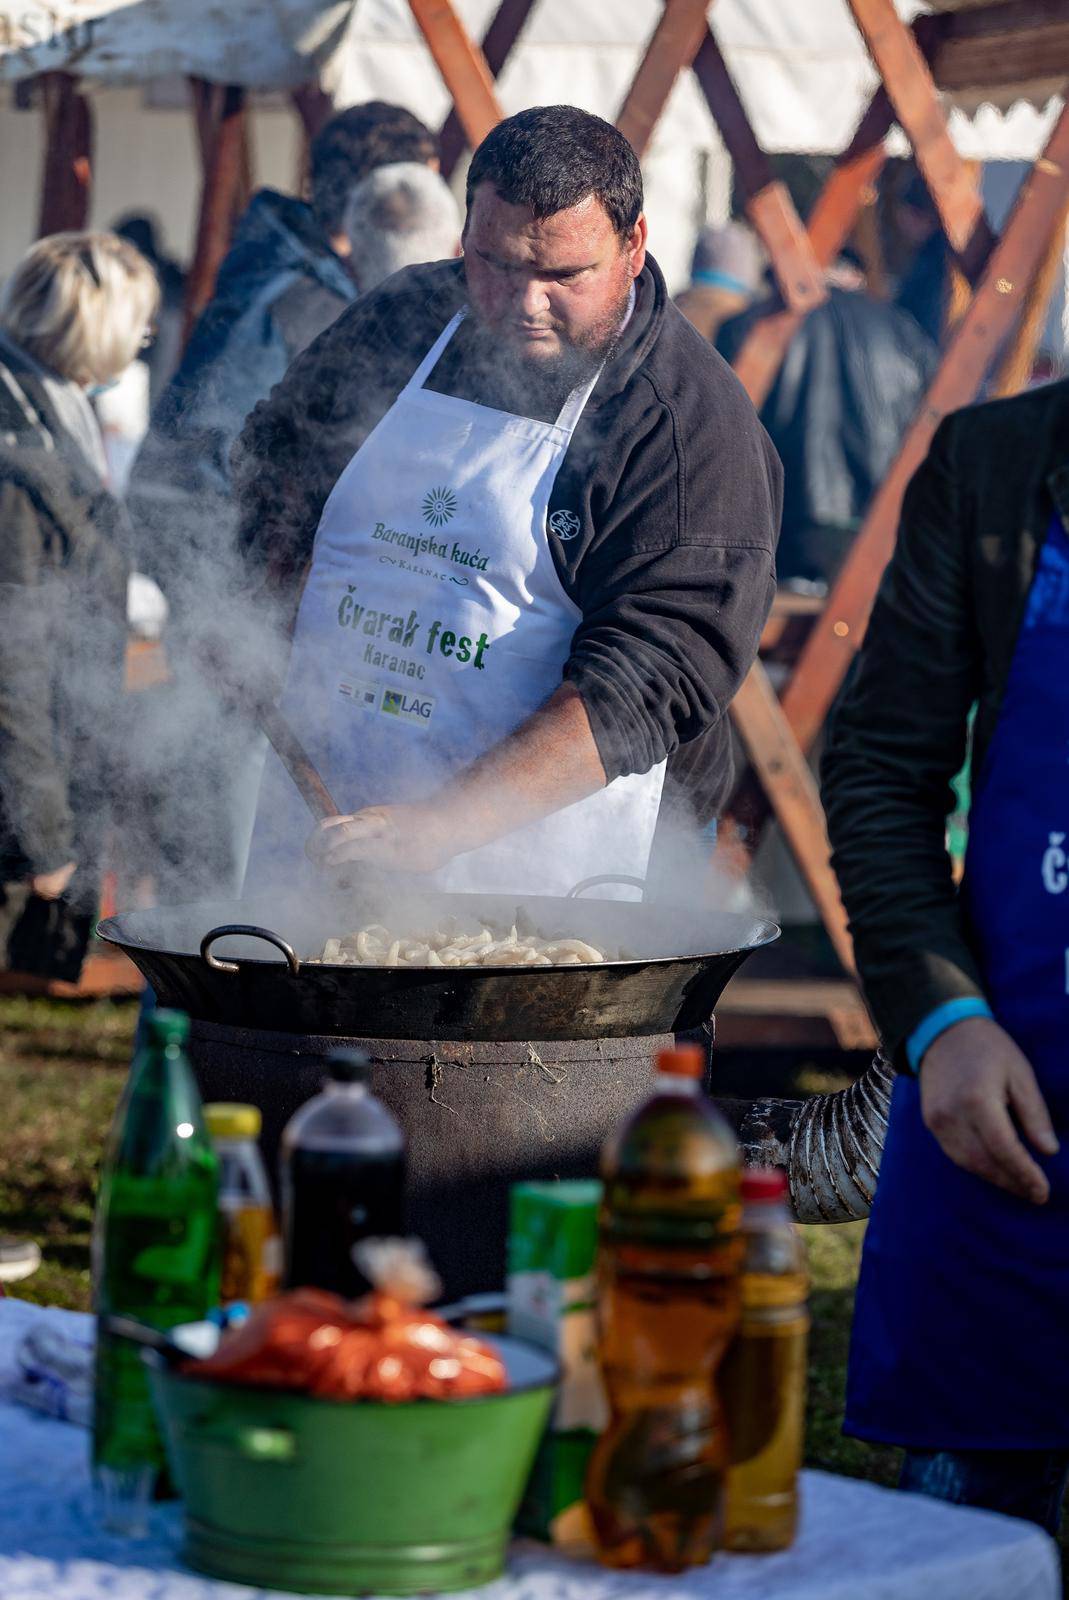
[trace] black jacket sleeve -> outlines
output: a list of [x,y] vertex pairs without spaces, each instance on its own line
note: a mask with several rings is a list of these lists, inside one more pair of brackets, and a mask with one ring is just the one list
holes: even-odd
[[255,406],[230,452],[230,465],[238,513],[237,541],[253,588],[267,576],[279,591],[295,593],[313,547],[316,530],[327,498],[356,450],[392,404],[420,358],[460,302],[459,262],[406,268],[349,307],[297,357],[268,397]]
[[563,675],[582,693],[607,778],[647,770],[705,732],[722,717],[754,658],[775,591],[774,553],[780,514],[782,473],[774,452],[741,388],[726,369],[709,418],[696,427],[667,393],[659,392],[616,483],[607,487],[603,504],[590,507],[598,535],[577,569],[574,593],[583,613]]
[[945,841],[946,820],[954,802],[950,785],[965,758],[969,713],[980,688],[980,650],[972,610],[968,555],[973,512],[956,458],[960,415],[945,420],[906,494],[895,554],[886,572],[861,650],[830,720],[822,766],[823,792],[835,867],[849,919],[865,993],[887,1048],[901,1060],[902,1045],[927,1014],[945,1001],[982,994],[978,969],[968,938]]
[[50,563],[46,563],[42,547],[42,512],[22,485],[0,481],[0,683],[0,796],[8,838],[2,848],[10,870],[24,865],[25,877],[56,870],[73,859],[73,824],[66,767],[57,745],[53,696],[53,653],[66,589]]

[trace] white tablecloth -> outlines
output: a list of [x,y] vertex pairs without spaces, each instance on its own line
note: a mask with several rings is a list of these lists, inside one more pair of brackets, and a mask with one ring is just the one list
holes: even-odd
[[[1058,1600],[1061,1590],[1056,1547],[1043,1533],[1025,1522],[893,1492],[862,1482],[807,1471],[803,1478],[801,1531],[793,1549],[765,1557],[721,1556],[708,1567],[672,1579],[614,1573],[528,1545],[515,1550],[507,1577],[478,1592],[479,1600]],[[237,1600],[267,1593],[198,1577],[183,1569],[179,1556],[182,1512],[174,1504],[154,1509],[148,1537],[128,1542],[102,1532],[92,1519],[88,1499],[87,1439],[83,1430],[22,1409],[2,1397],[13,1370],[13,1350],[33,1319],[45,1316],[55,1327],[84,1329],[88,1319],[7,1299],[0,1302],[0,1600]]]

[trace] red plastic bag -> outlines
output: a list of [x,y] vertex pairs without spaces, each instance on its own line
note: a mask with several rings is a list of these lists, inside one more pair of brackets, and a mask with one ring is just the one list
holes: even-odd
[[182,1370],[200,1377],[307,1392],[322,1398],[400,1402],[423,1398],[446,1399],[501,1392],[508,1386],[504,1365],[494,1350],[482,1340],[448,1325],[421,1304],[439,1292],[439,1285],[416,1240],[372,1240],[361,1245],[360,1267],[376,1287],[358,1302],[345,1302],[336,1296],[311,1289],[294,1290],[256,1307],[242,1327],[224,1336],[216,1353],[206,1360],[185,1363]]

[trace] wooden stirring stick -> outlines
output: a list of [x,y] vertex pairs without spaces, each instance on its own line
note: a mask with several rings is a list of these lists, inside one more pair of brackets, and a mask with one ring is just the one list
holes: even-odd
[[262,702],[256,708],[257,721],[298,790],[314,819],[318,822],[340,814],[340,810],[284,714],[273,704]]

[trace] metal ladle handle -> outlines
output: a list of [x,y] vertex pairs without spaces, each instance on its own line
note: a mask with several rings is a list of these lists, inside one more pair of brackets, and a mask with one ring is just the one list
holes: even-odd
[[569,890],[566,899],[577,898],[587,890],[601,884],[616,883],[636,887],[644,892],[646,885],[646,879],[624,874],[607,873],[592,876],[579,881]]
[[225,973],[238,973],[240,969],[236,961],[222,960],[212,954],[211,947],[217,940],[226,936],[237,935],[252,937],[265,941],[279,950],[285,959],[292,976],[297,977],[300,972],[300,961],[292,947],[280,936],[269,929],[255,925],[230,924],[219,926],[208,932],[201,941],[200,956],[212,970]]

